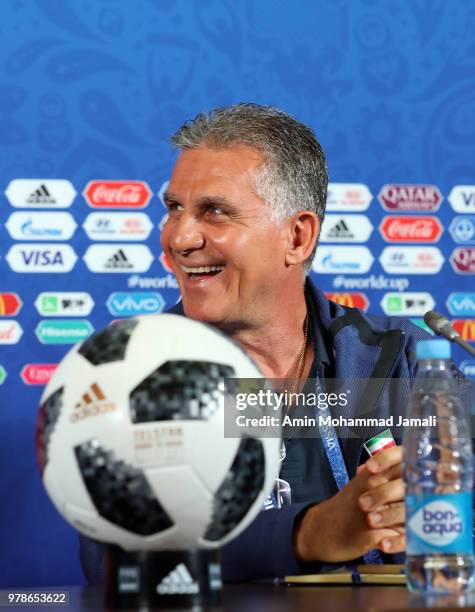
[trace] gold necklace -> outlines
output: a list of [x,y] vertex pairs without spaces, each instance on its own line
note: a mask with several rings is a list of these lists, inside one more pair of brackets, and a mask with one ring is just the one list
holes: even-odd
[[[297,376],[295,381],[292,386],[290,393],[294,394],[298,388],[299,381],[303,373],[308,339],[308,330],[309,326],[308,319],[308,314],[307,312],[305,322],[304,337],[304,341],[299,357],[297,372]],[[284,461],[286,454],[286,448],[283,436],[281,440],[280,453],[280,462]],[[285,407],[282,413],[282,422],[283,422],[288,413],[291,404],[286,403]]]
[[307,347],[308,335],[308,329],[309,325],[308,320],[308,313],[307,313],[305,321],[304,340],[302,348],[299,357],[296,379],[292,386],[291,393],[296,393],[299,383],[299,381],[303,373],[304,366]]

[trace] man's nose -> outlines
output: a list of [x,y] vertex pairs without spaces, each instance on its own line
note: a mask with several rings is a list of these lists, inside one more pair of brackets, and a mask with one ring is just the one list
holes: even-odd
[[184,214],[174,225],[170,241],[170,245],[173,250],[182,252],[199,249],[203,247],[205,241],[200,222],[192,216]]

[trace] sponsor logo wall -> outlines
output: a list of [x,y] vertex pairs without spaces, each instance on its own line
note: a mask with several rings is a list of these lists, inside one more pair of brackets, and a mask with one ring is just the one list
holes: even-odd
[[[33,344],[38,362],[8,373],[11,381],[16,376],[26,384],[42,385],[51,369],[48,360],[54,353],[58,361],[70,345],[89,337],[93,332],[116,318],[160,313],[175,304],[179,296],[171,265],[159,247],[159,235],[167,218],[162,196],[169,182],[155,186],[155,194],[146,181],[96,179],[84,185],[74,185],[67,179],[30,179],[16,178],[5,187],[5,197],[11,208],[1,229],[6,247],[0,255],[11,273],[12,284],[0,287],[0,346]],[[312,276],[330,299],[343,305],[385,315],[409,317],[419,324],[425,312],[435,307],[451,317],[460,334],[469,341],[475,341],[475,293],[469,291],[461,278],[475,279],[475,185],[453,186],[445,202],[441,190],[434,184],[386,184],[372,189],[378,196],[374,198],[370,187],[360,183],[330,183],[328,193],[327,213],[322,226],[317,253],[312,266]],[[446,275],[442,290],[426,291],[433,278],[438,279],[442,271]],[[449,210],[449,223],[440,218],[440,209]],[[7,371],[1,363],[0,385],[6,380]],[[466,373],[471,376],[474,370],[467,366]]]
[[85,186],[75,185],[69,179],[41,179],[15,178],[4,187],[5,213],[0,229],[2,236],[0,258],[3,272],[0,288],[0,346],[3,350],[0,362],[0,386],[7,381],[13,385],[43,386],[48,382],[57,364],[72,345],[85,339],[117,318],[158,313],[175,304],[178,298],[178,286],[169,264],[160,249],[160,229],[166,220],[166,211],[158,191],[163,191],[167,182],[157,185],[156,195],[145,180],[90,180]]

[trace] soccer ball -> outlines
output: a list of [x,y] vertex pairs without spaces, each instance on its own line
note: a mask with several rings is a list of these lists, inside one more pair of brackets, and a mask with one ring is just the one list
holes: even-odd
[[260,438],[244,432],[239,439],[224,437],[224,378],[263,378],[256,366],[236,344],[213,328],[178,315],[160,314],[119,321],[103,329],[69,351],[57,369],[42,395],[36,434],[38,460],[47,492],[60,513],[79,531],[94,539],[119,545],[125,550],[178,550],[194,548],[215,548],[236,537],[253,519],[262,508],[279,470],[279,438]]

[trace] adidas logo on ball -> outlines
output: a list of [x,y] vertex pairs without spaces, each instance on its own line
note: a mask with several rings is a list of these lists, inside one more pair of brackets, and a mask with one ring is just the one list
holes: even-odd
[[93,383],[86,392],[82,394],[81,399],[75,404],[73,413],[70,418],[71,422],[74,422],[107,412],[112,411],[116,409],[116,405],[108,400],[101,388],[97,383]]

